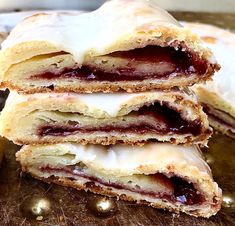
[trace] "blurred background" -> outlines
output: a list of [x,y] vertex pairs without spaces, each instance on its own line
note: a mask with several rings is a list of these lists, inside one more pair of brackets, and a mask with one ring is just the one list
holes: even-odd
[[[91,10],[96,8],[102,4],[105,0],[50,0],[15,0],[17,1],[9,0],[0,0],[0,11],[22,10],[43,9],[80,9]],[[168,10],[173,11],[190,11],[213,12],[235,12],[235,0],[148,0],[156,3],[160,6]]]

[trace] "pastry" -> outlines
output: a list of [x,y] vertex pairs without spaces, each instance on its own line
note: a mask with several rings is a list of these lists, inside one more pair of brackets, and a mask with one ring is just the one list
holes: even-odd
[[12,29],[20,22],[27,17],[28,17],[39,12],[40,11],[23,11],[19,12],[15,12],[5,13],[0,13],[0,44],[6,39]]
[[23,171],[28,172],[37,178],[50,183],[51,182],[109,196],[114,196],[121,199],[149,205],[153,207],[167,209],[177,213],[181,211],[194,216],[209,217],[217,213],[220,208],[221,202],[221,190],[214,181],[209,167],[202,157],[200,151],[196,146],[187,146],[173,145],[165,143],[149,143],[141,147],[137,146],[117,145],[112,146],[92,145],[83,145],[71,143],[62,143],[53,145],[33,145],[25,146],[16,154],[17,160],[21,163]]
[[0,13],[0,44],[5,40],[13,28],[24,19],[35,14],[42,13],[57,13],[55,12],[62,13],[79,13],[80,11],[65,10],[61,11],[56,10],[43,10],[41,11],[35,10],[31,11],[24,11],[16,12],[4,13]]
[[0,117],[0,134],[13,141],[18,144],[56,143],[72,141],[85,143],[101,143],[105,145],[121,142],[132,144],[144,142],[150,140],[168,141],[174,143],[194,143],[207,144],[207,138],[211,135],[212,131],[207,120],[207,116],[202,110],[195,97],[189,90],[181,90],[176,88],[169,91],[165,91],[157,90],[153,92],[129,93],[115,93],[111,94],[97,93],[88,94],[66,93],[47,93],[25,94],[19,94],[15,92],[11,92],[8,98],[4,109]]
[[206,45],[211,48],[215,56],[221,64],[221,70],[214,75],[213,80],[208,82],[204,85],[198,85],[194,86],[194,89],[204,107],[203,107],[209,118],[210,124],[216,129],[234,138],[235,138],[235,75],[235,66],[234,62],[235,50],[235,34],[227,30],[222,29],[214,26],[203,24],[191,23],[187,23],[183,22],[184,26],[191,28],[194,32],[200,35]]
[[143,91],[157,88],[166,89],[176,86],[187,86],[208,80],[219,68],[210,50],[202,46],[199,37],[180,25],[174,18],[165,11],[144,1],[137,0],[133,1],[127,0],[115,0],[107,2],[96,11],[83,13],[43,13],[31,16],[18,25],[11,33],[2,45],[2,50],[0,54],[0,73],[1,87],[13,89],[26,93],[53,91],[64,92],[111,92],[122,90],[130,92]]

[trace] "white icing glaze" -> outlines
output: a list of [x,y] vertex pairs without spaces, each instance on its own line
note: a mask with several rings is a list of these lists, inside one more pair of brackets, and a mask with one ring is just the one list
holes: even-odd
[[125,103],[138,96],[143,96],[148,95],[148,91],[143,93],[129,93],[131,94],[125,93],[120,93],[122,94],[117,93],[109,94],[104,93],[94,94],[96,93],[88,94],[80,94],[78,98],[87,105],[91,112],[92,111],[96,109],[99,109],[105,112],[110,116],[113,117],[117,116],[117,115],[121,108]]
[[[159,8],[148,5],[145,1],[137,0],[113,0],[107,2],[97,10],[89,13],[75,14],[72,15],[60,13],[53,13],[46,16],[37,17],[37,20],[33,17],[16,27],[12,32],[6,41],[2,44],[2,48],[5,49],[19,43],[27,41],[47,41],[53,44],[62,50],[71,53],[79,64],[82,64],[85,54],[95,51],[98,54],[102,54],[110,46],[117,42],[117,41],[136,33],[137,29],[144,26],[147,31],[154,29],[153,24],[168,26],[172,27],[173,26],[180,27],[181,25],[170,15],[165,11]],[[157,36],[162,35],[159,32],[151,35]]]
[[1,13],[0,16],[0,31],[9,32],[19,23],[24,19],[35,14],[42,13],[76,13],[80,11],[75,11],[65,10],[61,11],[55,10],[57,11],[47,10],[43,11],[39,10],[34,10],[32,11],[23,11],[19,12]]
[[134,93],[115,93],[111,94],[107,93],[108,94],[100,93],[83,94],[73,93],[40,93],[20,95],[17,92],[11,91],[7,100],[8,103],[18,103],[25,102],[29,101],[33,99],[47,99],[54,98],[58,99],[58,101],[63,99],[78,102],[82,102],[86,105],[90,112],[94,112],[96,110],[104,111],[106,113],[110,116],[112,117],[116,117],[122,105],[123,105],[127,102],[140,96],[147,96],[152,93],[150,92]]
[[[168,95],[161,91],[155,92],[154,91],[135,93],[93,93],[89,94],[67,93],[47,93],[23,94],[19,95],[17,92],[11,91],[7,100],[7,105],[25,102],[30,101],[34,99],[41,100],[46,99],[44,100],[53,99],[58,99],[58,102],[62,100],[69,102],[74,102],[83,103],[87,107],[89,112],[101,111],[105,113],[111,117],[116,117],[119,113],[119,112],[126,103],[130,104],[135,102],[137,104],[145,103],[144,101],[153,95],[155,100],[161,99],[164,95]],[[190,95],[186,95],[181,92],[174,92],[172,91],[170,95],[179,95],[183,96],[185,100],[189,100],[193,102],[196,100],[194,96]]]
[[72,164],[76,164],[77,162],[81,161],[90,166],[95,168],[97,167],[103,169],[113,171],[117,171],[128,172],[129,174],[136,173],[136,171],[141,170],[141,166],[153,166],[160,165],[158,166],[177,165],[181,164],[184,165],[189,165],[192,167],[197,167],[202,172],[208,173],[210,170],[208,166],[202,157],[196,146],[188,146],[174,145],[167,143],[149,143],[143,146],[117,145],[106,146],[98,145],[82,145],[70,143],[65,143],[63,144],[58,144],[55,146],[47,146],[50,148],[55,148],[55,150],[65,150],[65,151],[76,155],[75,159],[73,160]]
[[220,96],[225,102],[229,104],[234,108],[235,106],[235,65],[234,61],[235,53],[235,34],[225,30],[210,25],[202,24],[194,24],[182,22],[183,25],[190,28],[193,32],[197,33],[201,37],[213,37],[215,42],[205,42],[204,40],[204,44],[211,49],[215,56],[221,66],[220,71],[215,73],[213,80],[208,82],[204,85],[199,85]]

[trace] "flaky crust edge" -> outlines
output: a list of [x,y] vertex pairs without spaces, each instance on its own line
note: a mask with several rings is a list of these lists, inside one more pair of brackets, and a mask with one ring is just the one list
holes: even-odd
[[[21,139],[14,137],[14,133],[11,132],[12,128],[11,124],[17,119],[12,112],[17,112],[18,118],[21,114],[21,117],[24,117],[25,111],[24,113],[20,112],[25,108],[33,106],[33,101],[36,101],[37,105],[40,106],[47,103],[45,101],[39,102],[43,100],[37,100],[32,99],[31,105],[27,99],[22,102],[22,103],[11,105],[7,103],[7,104],[1,115],[0,120],[1,124],[0,125],[0,134],[15,142],[19,144],[35,144],[58,143],[57,141],[52,139],[37,141],[27,138]],[[207,139],[212,135],[212,130],[209,125],[206,114],[202,111],[202,107],[196,103],[194,99],[185,99],[179,94],[176,92],[172,94],[171,98],[175,98],[174,102],[178,102],[178,103],[191,108],[195,111],[193,117],[197,117],[201,119],[202,125],[201,123],[203,133],[197,137],[193,136],[191,138],[193,139],[185,139],[178,142],[174,140],[170,141],[173,143],[184,143],[189,144],[195,141],[195,143],[199,143],[203,145],[207,145]],[[95,144],[100,143],[107,145],[116,143],[118,141],[117,137],[105,137],[100,138],[84,139],[76,139],[76,142],[80,142],[84,144],[91,143]],[[141,144],[143,143],[139,138],[134,141],[130,140],[123,140],[124,143],[129,144]],[[133,99],[129,102],[134,105]],[[65,140],[66,142],[73,140]],[[85,113],[86,116],[90,114]],[[17,98],[22,96],[19,95]],[[33,110],[32,108],[29,112]],[[138,98],[138,96],[136,100],[140,98]],[[190,95],[192,94],[187,94]]]
[[23,87],[6,80],[5,81],[1,80],[0,87],[2,90],[7,88],[11,90],[15,90],[20,93],[27,94],[39,93],[52,92],[64,92],[87,93],[101,92],[106,93],[112,93],[120,91],[125,91],[129,93],[137,92],[141,92],[153,90],[158,89],[166,90],[177,86],[186,87],[191,86],[197,83],[204,83],[211,80],[212,73],[210,76],[200,76],[192,75],[188,78],[176,78],[158,81],[153,79],[148,79],[143,82],[139,81],[135,81],[109,82],[108,81],[104,82],[83,82],[78,80],[74,80],[74,85],[70,85],[60,86],[54,85],[47,87],[45,86]]
[[[195,81],[191,80],[180,83],[182,87],[194,84],[194,83],[209,80],[215,71],[219,70],[220,67],[213,58],[212,52],[208,49],[203,47],[201,44],[200,38],[196,35],[190,32],[190,30],[185,28],[174,26],[156,26],[156,31],[154,31],[160,35],[153,35],[151,30],[149,35],[148,31],[139,34],[138,30],[134,33],[127,37],[123,37],[119,40],[107,47],[102,51],[97,52],[97,50],[93,49],[89,50],[85,55],[84,59],[88,59],[97,56],[108,54],[117,51],[124,51],[138,48],[142,48],[148,45],[155,45],[166,46],[175,41],[181,42],[185,42],[188,47],[199,54],[199,56],[208,61],[209,69],[206,76]],[[31,58],[34,56],[38,55],[54,53],[64,51],[60,47],[52,44],[45,40],[46,41],[30,41],[17,44],[10,47],[0,52],[0,78],[2,82],[1,87],[13,89],[14,87],[19,91],[23,89],[14,85],[8,83],[4,75],[11,65],[18,63]],[[165,88],[169,88],[167,84],[163,87],[162,85],[156,86],[132,88],[131,86],[127,87],[123,86],[122,89],[132,92],[147,90],[159,87]],[[72,90],[75,92],[94,92],[103,91],[106,87],[89,89],[87,88],[76,88]],[[105,91],[108,92],[115,92],[121,88],[115,87],[111,87]],[[31,89],[31,91],[26,92],[40,92],[45,89],[41,87],[39,88]],[[19,58],[19,51],[21,54],[21,58]],[[172,83],[171,87],[175,85]]]
[[196,217],[203,217],[208,218],[214,215],[220,210],[221,202],[221,198],[219,192],[215,197],[218,202],[215,206],[211,206],[211,209],[207,210],[209,209],[203,210],[204,209],[198,210],[188,211],[185,209],[180,208],[180,206],[176,206],[175,208],[160,200],[159,199],[157,203],[149,202],[145,200],[136,200],[132,197],[125,194],[119,195],[115,192],[111,191],[108,189],[103,188],[100,186],[94,184],[84,183],[86,184],[80,183],[80,184],[67,178],[59,178],[53,177],[47,178],[43,178],[31,173],[30,173],[33,177],[37,179],[45,182],[50,184],[51,183],[55,183],[55,184],[73,188],[79,190],[83,190],[92,192],[92,193],[104,195],[109,197],[113,197],[119,200],[119,199],[125,201],[131,202],[135,202],[138,204],[150,206],[154,208],[167,210],[171,212],[174,212],[178,214],[181,212],[183,212],[189,215]]
[[[222,198],[221,190],[211,176],[209,167],[205,165],[206,169],[202,170],[200,166],[196,167],[192,165],[189,165],[185,162],[177,162],[177,164],[168,164],[164,163],[161,167],[156,163],[158,165],[140,166],[138,173],[148,174],[155,173],[156,171],[168,174],[174,173],[174,175],[177,175],[190,181],[195,184],[196,187],[204,193],[208,204],[198,207],[194,212],[194,208],[187,208],[187,206],[182,206],[176,205],[176,208],[170,209],[175,212],[181,211],[194,216],[210,217],[218,212],[221,206]],[[44,178],[44,173],[38,170],[39,165],[32,162],[31,159],[34,155],[33,146],[24,146],[23,149],[16,153],[17,160],[21,163],[23,171],[28,172],[38,179],[48,182],[56,183],[61,185],[73,187],[79,190],[81,189],[88,190],[95,193],[99,194],[103,194],[109,196],[114,196],[119,198],[118,191],[113,193],[112,191],[110,194],[110,190],[101,188],[97,190],[98,189],[92,187],[90,188],[83,185],[87,182],[91,182],[88,180],[71,180],[63,176],[59,178],[46,178],[51,175],[46,173]],[[107,173],[111,175],[130,175],[127,171],[119,172],[119,170],[106,170],[97,166],[101,171],[101,173]],[[160,205],[156,199],[156,203],[144,203],[157,208],[162,208],[166,209],[173,204],[166,205],[163,201]],[[128,201],[134,201],[132,196],[128,197],[120,197],[120,198]],[[36,150],[39,155],[41,150]],[[137,197],[137,201],[142,199]],[[132,173],[137,172],[135,169]],[[39,147],[43,149],[43,146]],[[197,158],[202,158],[198,156]],[[203,171],[205,170],[208,172]]]

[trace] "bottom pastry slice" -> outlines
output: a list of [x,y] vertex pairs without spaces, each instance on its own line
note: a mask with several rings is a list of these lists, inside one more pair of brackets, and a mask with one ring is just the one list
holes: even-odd
[[177,213],[181,211],[194,216],[210,217],[218,212],[221,206],[221,190],[214,181],[209,167],[202,157],[200,150],[195,146],[180,146],[164,143],[150,143],[143,146],[113,145],[114,146],[91,145],[83,145],[72,143],[53,144],[52,145],[24,146],[16,155],[22,166],[23,171],[29,172],[35,177],[50,183],[51,182],[109,196],[113,196],[128,201],[136,201],[137,203],[149,205],[153,207],[167,209]]

